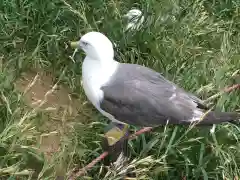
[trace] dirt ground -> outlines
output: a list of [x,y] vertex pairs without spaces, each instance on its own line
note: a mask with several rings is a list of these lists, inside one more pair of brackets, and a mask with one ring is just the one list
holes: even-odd
[[16,81],[15,85],[16,89],[22,93],[24,101],[29,107],[36,108],[41,105],[38,110],[46,113],[48,119],[44,120],[44,129],[46,129],[46,135],[40,137],[40,149],[49,159],[52,154],[58,150],[61,138],[62,131],[64,126],[69,122],[77,117],[81,106],[81,102],[79,100],[71,98],[70,94],[70,90],[62,86],[56,86],[53,92],[54,82],[54,78],[51,73],[30,71],[22,74],[22,76]]

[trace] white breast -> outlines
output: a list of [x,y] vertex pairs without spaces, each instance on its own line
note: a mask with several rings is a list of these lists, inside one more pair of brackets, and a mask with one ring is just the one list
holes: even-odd
[[103,91],[100,89],[102,85],[106,84],[117,69],[119,63],[113,60],[106,64],[102,65],[100,61],[98,60],[92,60],[87,57],[84,60],[82,67],[82,75],[83,87],[86,95],[89,100],[102,114],[110,119],[110,120],[118,122],[114,117],[100,108],[100,103],[101,101],[104,97]]
[[90,102],[97,108],[98,108],[99,104],[99,99],[100,101],[103,96],[103,95],[100,89],[102,82],[103,84],[104,79],[101,78],[101,69],[97,67],[99,66],[97,62],[92,62],[86,58],[85,59],[82,66],[82,73],[83,87],[86,95]]

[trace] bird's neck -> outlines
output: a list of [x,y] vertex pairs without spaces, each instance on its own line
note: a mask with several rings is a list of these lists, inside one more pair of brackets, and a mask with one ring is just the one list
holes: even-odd
[[113,60],[108,62],[109,63],[104,63],[98,60],[88,58],[87,56],[84,60],[82,67],[82,79],[84,91],[88,98],[96,108],[100,110],[99,107],[99,103],[100,101],[103,97],[103,93],[101,89],[102,86],[110,81],[111,77],[115,72],[117,69],[119,63]]
[[95,84],[96,82],[100,85],[102,85],[110,80],[111,77],[115,72],[116,71],[119,64],[118,62],[113,59],[106,60],[100,61],[102,60],[91,59],[88,57],[86,57],[83,63],[82,72],[83,79],[90,81],[94,81]]

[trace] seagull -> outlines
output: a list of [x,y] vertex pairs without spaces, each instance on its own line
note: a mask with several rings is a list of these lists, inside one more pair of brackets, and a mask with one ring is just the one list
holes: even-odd
[[175,84],[164,77],[159,73],[147,67],[136,64],[121,63],[114,60],[114,52],[112,43],[105,35],[99,32],[92,31],[83,35],[79,41],[70,43],[73,48],[82,49],[86,55],[82,65],[82,72],[83,88],[88,99],[98,111],[113,122],[121,124],[126,124],[141,127],[155,127],[166,124],[181,125],[189,125],[193,123],[200,125],[209,125],[235,121],[240,118],[240,114],[233,112],[219,112],[210,110],[204,105],[203,101]]

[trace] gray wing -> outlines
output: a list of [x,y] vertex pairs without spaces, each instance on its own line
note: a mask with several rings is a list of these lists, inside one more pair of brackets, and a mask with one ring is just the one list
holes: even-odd
[[112,78],[108,83],[101,87],[104,93],[104,97],[100,104],[100,108],[114,116],[118,120],[132,125],[141,126],[154,126],[164,124],[168,121],[171,124],[190,124],[192,119],[202,115],[202,109],[208,109],[201,102],[201,100],[191,94],[185,92],[185,91],[166,79],[158,73],[148,68],[139,65],[131,64],[121,64]]

